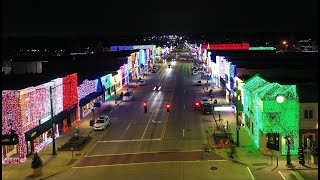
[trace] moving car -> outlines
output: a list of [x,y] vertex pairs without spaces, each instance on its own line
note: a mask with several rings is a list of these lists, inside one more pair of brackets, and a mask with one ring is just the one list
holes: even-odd
[[146,85],[146,81],[144,80],[139,80],[138,85],[141,86]]
[[100,118],[96,120],[93,126],[94,130],[103,130],[107,128],[108,125],[109,127],[110,123],[110,118],[106,115],[104,116],[98,117]]
[[152,69],[151,73],[156,73],[156,69]]
[[125,101],[129,101],[133,100],[133,92],[134,91],[130,90],[128,91],[124,94],[124,95],[122,100]]
[[171,65],[169,63],[168,68],[171,68]]
[[159,91],[161,89],[161,85],[159,84],[158,84],[153,88],[154,92],[155,90]]
[[203,114],[212,114],[213,112],[212,105],[209,103],[205,103],[201,106],[201,110]]

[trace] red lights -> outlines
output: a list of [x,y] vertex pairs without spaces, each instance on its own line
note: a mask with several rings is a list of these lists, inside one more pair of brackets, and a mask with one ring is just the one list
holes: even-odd
[[194,104],[197,106],[201,105],[197,102]]
[[145,107],[147,106],[147,102],[145,101],[143,104],[144,108]]
[[166,107],[169,108],[170,108],[170,104],[167,104]]
[[245,43],[241,44],[202,44],[202,53],[204,49],[215,50],[249,50],[250,45],[248,44],[250,43]]

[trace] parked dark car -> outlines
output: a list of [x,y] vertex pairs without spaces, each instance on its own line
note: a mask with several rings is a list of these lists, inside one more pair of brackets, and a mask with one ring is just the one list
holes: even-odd
[[205,103],[201,106],[201,110],[203,114],[212,114],[213,113],[212,106],[210,103]]

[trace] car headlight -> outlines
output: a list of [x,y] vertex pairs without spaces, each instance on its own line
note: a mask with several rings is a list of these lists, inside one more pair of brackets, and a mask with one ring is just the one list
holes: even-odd
[[155,87],[152,89],[155,90],[157,88]]
[[159,91],[161,88],[161,86],[159,86],[158,89]]

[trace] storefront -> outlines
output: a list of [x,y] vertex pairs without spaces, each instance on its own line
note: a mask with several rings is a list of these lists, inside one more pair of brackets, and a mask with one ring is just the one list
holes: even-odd
[[19,157],[19,149],[18,138],[19,138],[17,134],[9,134],[7,135],[2,135],[2,144],[4,151],[4,158],[15,157]]
[[95,92],[91,93],[85,97],[81,99],[80,99],[79,103],[80,111],[80,117],[81,119],[87,115],[87,114],[91,112],[94,107],[94,103],[103,101],[104,91],[99,91],[101,92]]
[[[51,120],[48,120],[42,124],[39,125],[30,130],[25,133],[26,146],[27,154],[25,155],[29,156],[35,153],[40,151],[42,149],[48,144],[52,142],[51,134],[52,134],[51,130],[52,126],[52,124]],[[55,135],[58,136],[58,134]]]

